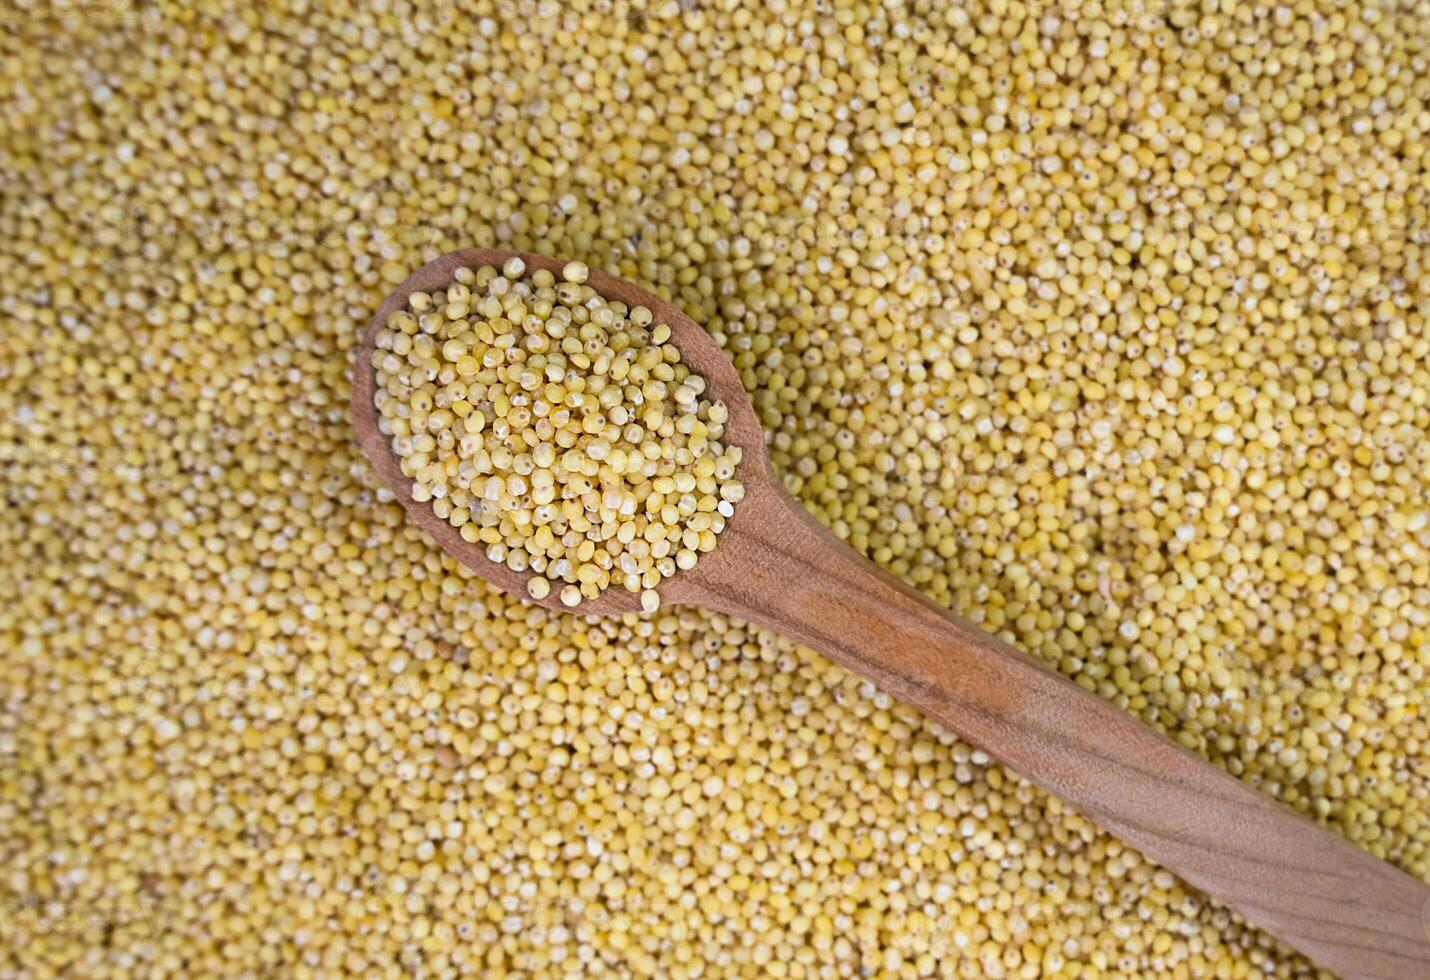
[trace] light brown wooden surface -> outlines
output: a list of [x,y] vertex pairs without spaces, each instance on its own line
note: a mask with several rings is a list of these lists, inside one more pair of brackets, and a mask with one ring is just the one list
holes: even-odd
[[[707,333],[676,308],[631,284],[593,270],[589,283],[606,297],[647,306],[669,326],[683,357],[730,409],[728,441],[745,449],[738,475],[748,491],[713,551],[660,587],[663,602],[695,604],[751,620],[811,647],[905,700],[1185,879],[1324,966],[1347,978],[1430,979],[1430,888],[1181,748],[1116,707],[939,606],[859,556],[816,522],[787,494],[770,468],[759,423],[732,365]],[[500,587],[525,597],[524,575],[487,560],[482,549],[468,544],[426,504],[413,501],[387,437],[378,431],[373,401],[372,341],[376,328],[415,291],[440,288],[457,266],[499,265],[515,253],[532,267],[559,270],[563,261],[524,253],[474,249],[447,254],[412,275],[384,304],[358,348],[351,409],[359,441],[408,513],[450,553]],[[638,609],[637,597],[614,588],[573,610],[578,613],[612,613]],[[560,610],[554,594],[544,604]]]

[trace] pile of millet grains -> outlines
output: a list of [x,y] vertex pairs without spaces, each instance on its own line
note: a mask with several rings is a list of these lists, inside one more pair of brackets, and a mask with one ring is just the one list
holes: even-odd
[[488,587],[411,525],[355,445],[347,408],[356,342],[388,291],[426,261],[458,247],[512,248],[574,259],[648,287],[705,325],[735,363],[767,432],[774,469],[816,518],[883,567],[1265,792],[1416,877],[1430,878],[1430,212],[1430,18],[1417,3],[941,0],[430,0],[50,4],[28,1],[3,13],[0,59],[0,909],[0,973],[23,976],[1026,978],[1314,976],[1309,964],[884,693],[775,635],[695,608],[604,618],[549,612]]

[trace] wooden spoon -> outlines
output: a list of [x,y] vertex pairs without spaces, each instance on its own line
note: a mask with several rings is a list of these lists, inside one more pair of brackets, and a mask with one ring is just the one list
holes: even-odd
[[[1430,978],[1430,888],[1241,782],[1066,678],[938,605],[860,556],[807,514],[771,471],[761,426],[734,367],[707,333],[671,303],[622,280],[592,269],[588,283],[605,298],[648,307],[670,330],[686,362],[729,409],[726,442],[744,449],[737,475],[748,490],[712,552],[659,586],[664,604],[694,604],[754,622],[813,648],[906,701],[1252,922],[1346,978]],[[386,299],[359,345],[353,381],[352,414],[358,440],[408,515],[458,560],[510,593],[526,598],[526,576],[489,559],[423,502],[415,502],[387,437],[378,430],[372,359],[376,333],[413,292],[444,288],[458,267],[501,266],[510,256],[559,274],[564,261],[512,250],[468,249],[446,254],[415,272]],[[569,611],[553,592],[542,604],[556,611],[603,615],[638,610],[638,596],[613,587]]]

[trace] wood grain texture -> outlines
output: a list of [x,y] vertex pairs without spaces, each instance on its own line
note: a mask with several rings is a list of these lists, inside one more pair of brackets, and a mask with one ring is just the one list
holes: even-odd
[[[666,324],[685,359],[731,411],[726,440],[745,449],[737,474],[748,490],[713,551],[659,587],[664,602],[696,604],[756,622],[819,651],[922,711],[1219,901],[1344,978],[1430,979],[1430,888],[1181,748],[1118,708],[934,603],[855,553],[807,514],[771,472],[760,426],[735,370],[713,339],[674,306],[631,284],[593,270],[589,281],[604,297],[649,307]],[[441,257],[404,282],[379,311],[358,349],[351,409],[359,441],[410,516],[458,559],[507,591],[525,596],[525,576],[489,560],[423,503],[415,502],[373,408],[372,343],[377,327],[415,291],[442,287],[457,266],[499,265],[516,253],[532,268],[560,269],[562,260],[501,250],[468,249]],[[637,597],[615,588],[573,610],[596,614],[635,610]],[[562,609],[553,594],[544,605]]]

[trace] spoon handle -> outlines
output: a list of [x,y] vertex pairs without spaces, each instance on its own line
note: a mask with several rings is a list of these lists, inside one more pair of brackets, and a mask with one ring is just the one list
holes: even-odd
[[939,606],[860,556],[820,525],[773,481],[753,491],[725,533],[691,600],[760,624],[819,651],[922,711],[1187,881],[1317,962],[1347,978],[1430,978],[1430,888],[1187,751],[1115,706]]

